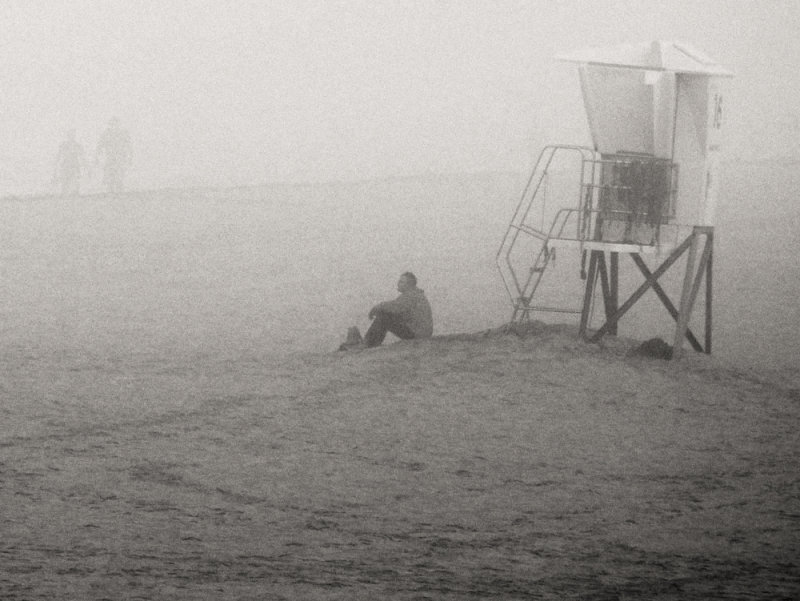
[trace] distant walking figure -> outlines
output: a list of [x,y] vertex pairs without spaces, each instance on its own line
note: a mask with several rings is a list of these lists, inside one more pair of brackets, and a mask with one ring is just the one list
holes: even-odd
[[80,190],[80,183],[82,172],[85,167],[85,156],[83,147],[76,139],[76,131],[73,129],[69,129],[65,140],[60,144],[56,160],[54,183],[60,184],[61,195],[79,194]]
[[340,350],[358,347],[373,347],[381,345],[387,333],[390,332],[402,339],[431,338],[433,328],[431,307],[422,289],[417,288],[417,281],[415,275],[410,272],[405,272],[400,277],[397,284],[397,290],[401,293],[396,299],[379,303],[371,309],[368,316],[373,320],[366,334],[362,340],[357,328],[353,327],[349,329],[346,343],[340,346]]
[[132,156],[130,138],[128,132],[121,128],[119,119],[115,117],[110,120],[108,128],[101,135],[97,148],[97,164],[103,159],[104,185],[109,193],[120,193],[123,189],[123,183],[126,170],[131,162]]

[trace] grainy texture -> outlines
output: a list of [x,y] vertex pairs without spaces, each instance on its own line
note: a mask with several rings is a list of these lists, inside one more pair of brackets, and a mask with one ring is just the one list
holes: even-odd
[[[798,383],[734,370],[695,353],[673,362],[625,356],[634,343],[613,340],[600,347],[578,341],[572,329],[534,323],[514,334],[497,331],[394,344],[377,349],[231,362],[190,355],[121,369],[64,357],[3,363],[3,395],[15,390],[17,402],[3,404],[0,449],[0,598],[7,600],[64,599],[665,599],[791,599],[800,596],[800,483]],[[120,403],[132,390],[141,402]]]

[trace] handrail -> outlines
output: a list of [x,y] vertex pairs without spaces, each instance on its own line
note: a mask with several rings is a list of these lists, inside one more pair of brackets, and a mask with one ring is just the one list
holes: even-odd
[[[611,216],[617,219],[624,219],[634,215],[641,216],[641,214],[630,211],[602,209],[584,209],[563,208],[558,211],[548,232],[545,244],[551,240],[567,240],[581,242],[596,242],[600,244],[630,244],[641,247],[665,247],[670,248],[676,244],[665,244],[659,239],[653,244],[645,244],[640,242],[604,240],[595,238],[594,231],[588,232],[584,235],[579,234],[574,237],[566,237],[562,235],[572,213],[580,216],[581,213],[595,215]],[[695,227],[690,224],[678,223],[659,224],[662,229],[674,230],[678,232]],[[563,221],[558,232],[554,234],[558,222],[563,217]],[[674,238],[675,243],[679,236],[677,232]]]
[[[541,187],[556,154],[560,152],[577,152],[582,158],[582,181],[585,174],[585,164],[587,160],[593,163],[597,155],[595,150],[588,147],[576,145],[548,145],[542,149],[533,168],[496,255],[495,260],[508,295],[513,300],[516,296],[511,292],[510,279],[519,294],[523,294],[532,280],[530,274],[527,280],[525,286],[521,286],[510,260],[510,254],[518,238],[520,231],[524,231],[529,234],[544,240],[544,249],[546,245],[545,234],[525,224],[534,202],[539,194]],[[594,163],[592,168],[592,181],[594,180]],[[582,198],[578,199],[578,207],[582,205]],[[508,274],[504,272],[503,258]]]
[[[596,152],[588,147],[572,145],[548,145],[543,148],[539,155],[510,222],[512,225],[517,222],[520,211],[525,204],[527,205],[525,210],[518,223],[524,222],[537,195],[543,180],[548,171],[556,152],[563,150],[570,151],[578,151],[585,160],[587,153],[591,154],[593,160]],[[526,203],[526,199],[528,195],[535,176],[545,155],[549,150],[549,157],[546,161],[529,199]],[[499,259],[512,228],[509,226],[503,239],[496,255],[496,259]]]
[[[667,161],[668,171],[653,170],[652,165],[638,165],[647,162],[661,163],[667,160],[654,157],[629,156],[625,154],[603,155],[591,148],[574,145],[548,145],[541,150],[495,256],[495,261],[514,310],[512,322],[520,316],[525,320],[531,311],[539,310],[532,302],[547,267],[554,256],[555,241],[560,240],[571,245],[574,241],[582,252],[596,244],[623,247],[648,247],[665,248],[661,232],[664,227],[676,227],[676,232],[685,226],[674,223],[676,190],[677,165]],[[541,201],[542,219],[538,224],[531,216],[535,201],[540,200],[543,185],[555,158],[560,153],[579,153],[581,162],[578,198],[574,206],[556,208],[549,229],[545,229],[545,199]],[[649,242],[634,242],[627,226],[619,241],[603,240],[598,229],[601,223],[627,221],[631,223],[646,223],[655,228],[654,237],[645,237]],[[533,259],[533,263],[526,263],[527,277],[523,276],[518,264],[521,254],[516,253],[512,262],[512,252],[521,232],[538,240],[532,249],[532,255],[522,255]],[[659,187],[652,188],[642,182],[648,182],[651,173],[655,173],[653,181],[664,181],[663,176],[668,176],[665,200],[661,205],[649,204],[663,196]],[[606,165],[623,165],[620,170]],[[550,307],[543,310],[557,310]]]
[[[496,263],[508,295],[513,301],[514,295],[509,284],[510,279],[519,294],[525,287],[520,287],[520,283],[510,261],[511,253],[521,230],[533,235],[529,230],[539,231],[524,224],[539,193],[544,179],[557,153],[562,152],[577,152],[584,163],[588,160],[594,160],[597,156],[594,149],[584,146],[563,144],[561,145],[546,145],[541,151],[532,170],[499,248],[495,256]],[[544,231],[537,237],[544,237]],[[577,204],[581,205],[581,198]],[[508,273],[504,273],[504,266]]]

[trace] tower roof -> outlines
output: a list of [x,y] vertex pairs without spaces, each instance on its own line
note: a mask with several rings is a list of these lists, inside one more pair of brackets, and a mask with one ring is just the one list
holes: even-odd
[[611,66],[626,68],[715,76],[732,77],[733,73],[720,65],[704,53],[686,42],[660,40],[638,44],[627,44],[611,47],[595,47],[578,50],[556,56],[558,60],[587,64]]

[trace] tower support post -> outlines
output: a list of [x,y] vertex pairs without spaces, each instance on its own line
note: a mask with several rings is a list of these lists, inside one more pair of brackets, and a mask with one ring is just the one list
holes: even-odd
[[[606,302],[608,316],[615,314],[619,307],[619,252],[610,252],[609,271],[609,296]],[[617,335],[617,324],[615,323],[609,330],[609,334],[613,335]]]
[[[710,296],[707,291],[711,281],[711,275],[709,267],[713,248],[713,228],[706,226],[694,226],[691,236],[691,245],[688,254],[679,310],[673,347],[673,357],[678,356],[682,353],[682,344],[687,332],[689,322],[698,291],[705,275],[707,295],[706,301],[705,330],[707,347],[704,352],[710,353],[710,313],[708,309],[710,304]],[[705,238],[705,243],[696,270],[695,263],[701,236]]]
[[579,328],[579,335],[584,338],[588,325],[591,308],[592,298],[594,291],[596,281],[598,256],[602,251],[592,250],[590,254],[589,270],[587,275],[580,323]]
[[[695,226],[692,231],[672,252],[654,272],[650,270],[638,252],[630,252],[631,258],[645,277],[645,281],[622,305],[618,306],[618,252],[612,252],[607,266],[604,251],[595,249],[591,251],[589,271],[585,289],[580,331],[580,335],[592,342],[598,342],[605,334],[616,334],[618,321],[651,287],[676,323],[673,345],[673,357],[681,354],[684,339],[688,340],[695,351],[711,353],[713,226]],[[679,307],[675,306],[657,280],[685,253],[687,254]],[[692,311],[704,276],[706,280],[705,295],[705,345],[700,343],[689,327]],[[606,321],[593,335],[587,336],[592,299],[599,275],[601,281]]]

